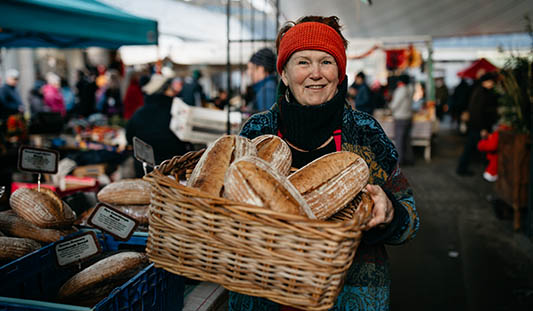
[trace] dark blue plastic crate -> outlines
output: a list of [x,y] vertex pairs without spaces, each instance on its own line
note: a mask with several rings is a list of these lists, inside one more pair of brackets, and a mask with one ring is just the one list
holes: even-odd
[[[54,250],[55,243],[52,243],[31,254],[27,255],[1,267],[0,270],[0,311],[23,310],[77,310],[114,311],[122,310],[127,311],[140,310],[144,311],[153,310],[161,311],[166,310],[182,310],[183,304],[184,281],[182,277],[170,273],[151,264],[145,268],[121,286],[114,289],[110,295],[91,308],[48,302],[54,297],[62,284],[79,270],[74,267],[58,267]],[[112,236],[104,234],[97,234],[101,246],[104,251],[111,251],[128,249],[142,251],[146,245],[147,233],[136,233],[126,242],[115,240]]]

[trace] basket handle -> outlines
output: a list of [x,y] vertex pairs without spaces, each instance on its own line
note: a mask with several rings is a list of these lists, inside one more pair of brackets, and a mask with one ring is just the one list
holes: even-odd
[[176,170],[180,171],[189,168],[193,168],[196,163],[199,159],[205,150],[205,148],[198,151],[191,151],[181,156],[175,156],[172,158],[164,161],[154,169],[159,171],[162,175],[167,175]]

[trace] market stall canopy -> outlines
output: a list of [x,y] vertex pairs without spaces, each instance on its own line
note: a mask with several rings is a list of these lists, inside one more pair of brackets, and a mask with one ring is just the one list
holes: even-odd
[[499,68],[495,66],[484,58],[480,58],[482,59],[477,60],[474,62],[467,68],[457,73],[458,76],[462,78],[476,79],[486,73],[497,71],[499,70]]
[[102,47],[107,48],[117,48],[124,45],[153,45],[158,43],[158,36],[157,21],[138,17],[97,1],[93,0],[1,0],[0,5],[0,47],[45,47],[68,48]]
[[[283,18],[289,20],[295,20],[304,15],[337,15],[344,26],[344,34],[350,38],[367,38],[412,36],[427,35],[433,37],[451,37],[524,32],[526,32],[526,21],[524,17],[527,13],[533,18],[533,0],[468,0],[443,0],[439,1],[417,0],[375,0],[371,1],[351,0],[328,0],[327,4],[323,1],[291,0],[280,0],[280,11]],[[362,2],[370,2],[370,6]]]

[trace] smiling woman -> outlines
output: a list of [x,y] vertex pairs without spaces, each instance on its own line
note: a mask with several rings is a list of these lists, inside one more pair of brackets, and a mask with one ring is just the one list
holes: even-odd
[[[401,244],[414,237],[418,227],[418,218],[411,189],[398,166],[398,155],[393,145],[375,119],[366,113],[354,110],[347,104],[346,53],[347,42],[342,35],[337,17],[307,16],[286,25],[279,31],[276,45],[278,50],[277,71],[281,75],[276,104],[269,110],[252,116],[243,127],[240,135],[251,138],[266,134],[278,135],[290,146],[294,167],[299,168],[324,155],[338,151],[354,152],[364,159],[370,170],[369,183],[365,189],[373,201],[374,207],[371,220],[367,223],[361,244],[346,277],[343,290],[339,295],[333,310],[388,310],[390,282],[385,244]],[[266,299],[230,293],[229,310],[290,310]]]

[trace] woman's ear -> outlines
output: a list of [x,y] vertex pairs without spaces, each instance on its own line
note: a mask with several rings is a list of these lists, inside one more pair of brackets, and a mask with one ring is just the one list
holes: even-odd
[[281,74],[281,78],[284,84],[287,86],[289,85],[288,82],[288,78],[286,72],[286,71],[287,70],[283,69]]

